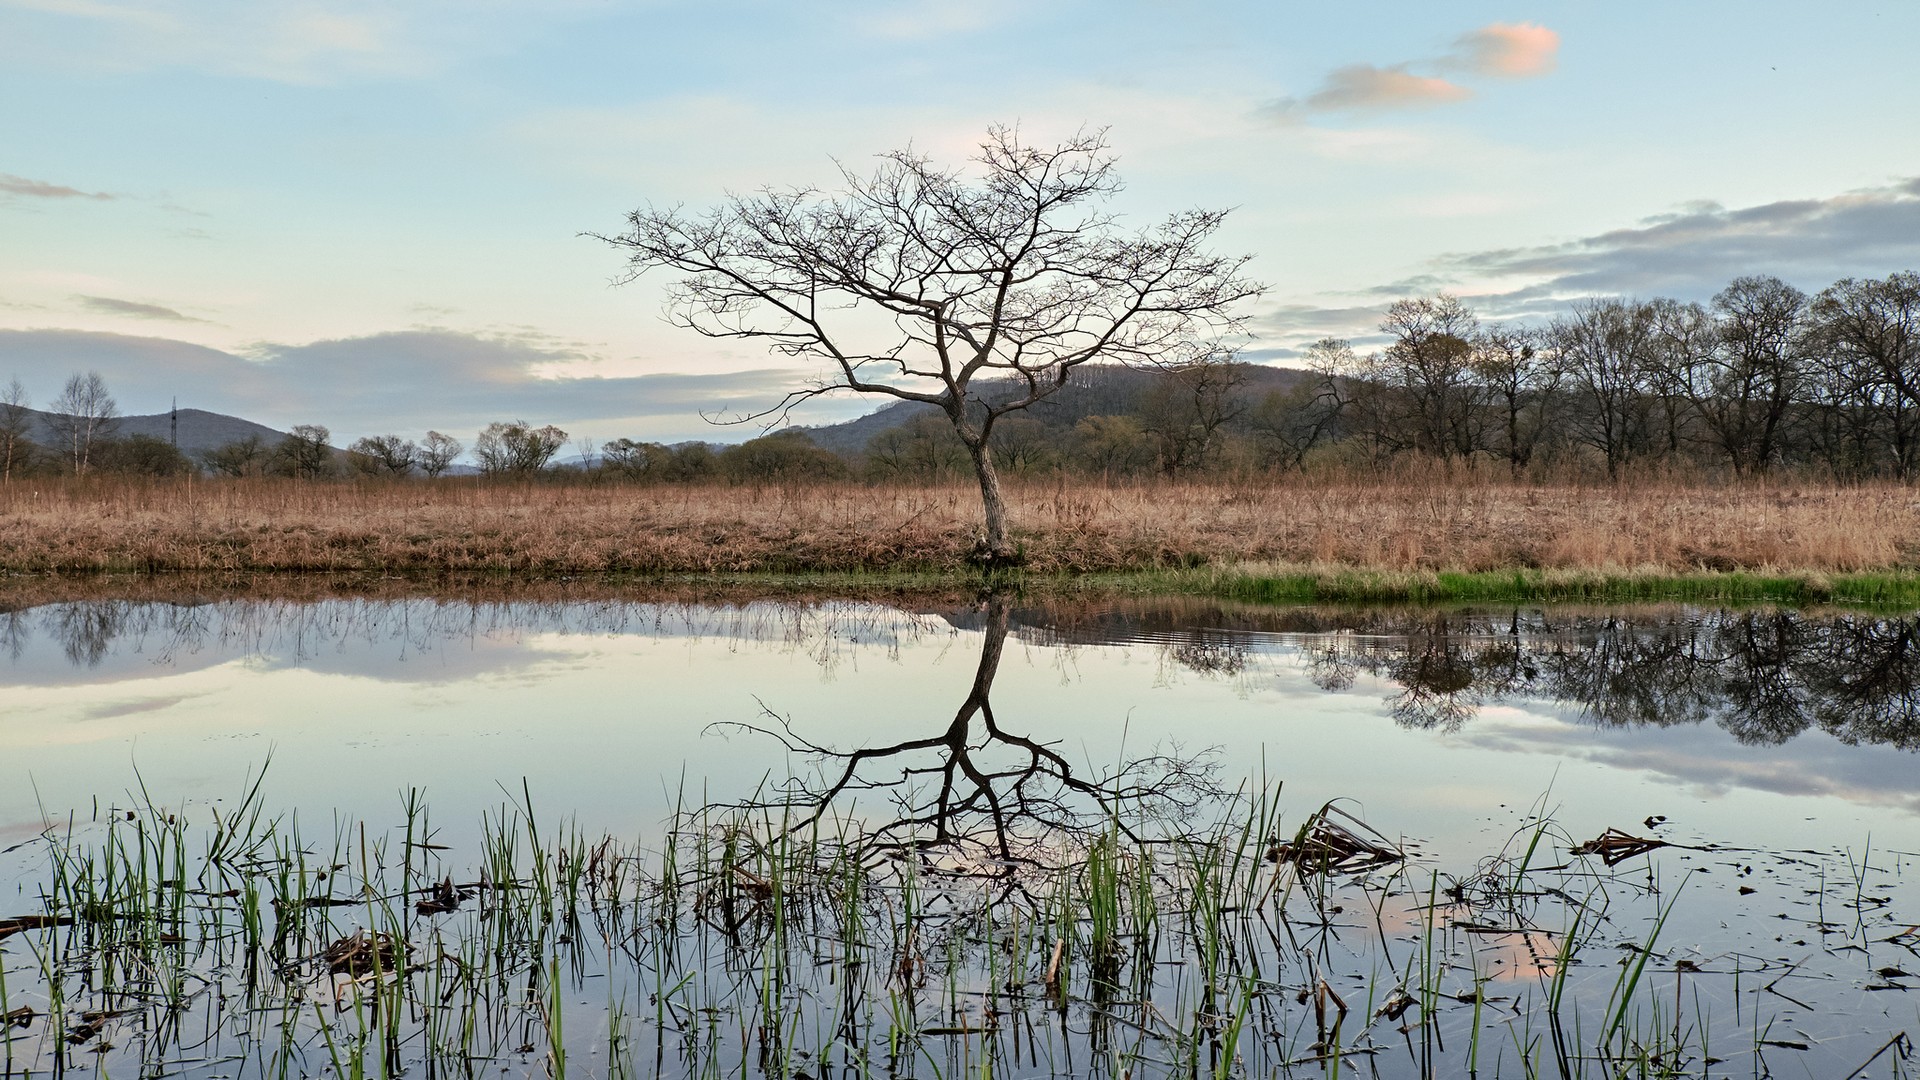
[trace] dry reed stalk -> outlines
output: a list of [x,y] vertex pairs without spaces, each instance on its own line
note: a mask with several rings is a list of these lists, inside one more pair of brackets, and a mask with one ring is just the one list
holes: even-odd
[[[977,495],[968,485],[642,486],[461,481],[393,484],[96,480],[23,484],[0,491],[0,570],[15,572],[334,572],[711,573],[953,569],[964,566],[980,529]],[[1625,486],[1540,485],[1395,477],[1368,481],[1295,476],[1255,482],[1014,482],[1008,493],[1017,535],[1034,571],[1075,572],[1266,562],[1396,571],[1480,571],[1522,567],[1590,571],[1836,573],[1920,567],[1920,490],[1896,484],[1846,486],[1789,483],[1712,486],[1657,480]]]

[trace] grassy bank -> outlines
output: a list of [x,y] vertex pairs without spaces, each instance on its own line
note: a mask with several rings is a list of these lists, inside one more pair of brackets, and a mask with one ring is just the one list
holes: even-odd
[[1920,608],[1920,573],[1908,571],[1842,574],[1727,572],[1512,570],[1465,572],[1405,572],[1313,566],[1245,566],[1216,570],[1159,571],[1087,578],[1082,586],[1140,593],[1177,593],[1264,604],[1353,603],[1643,603],[1666,602],[1726,604],[1853,605],[1881,608]]
[[[1901,486],[1750,485],[1726,488],[1650,482],[1621,488],[1411,480],[1318,482],[1302,477],[1264,483],[1012,484],[1009,496],[1028,580],[1132,574],[1133,585],[1254,600],[1748,600],[1906,603],[1920,597],[1920,492]],[[452,483],[375,485],[200,481],[20,483],[0,493],[0,572],[43,575],[156,574],[512,575],[521,577],[769,575],[964,584],[978,531],[978,495],[966,485],[881,487],[852,484],[793,488]]]

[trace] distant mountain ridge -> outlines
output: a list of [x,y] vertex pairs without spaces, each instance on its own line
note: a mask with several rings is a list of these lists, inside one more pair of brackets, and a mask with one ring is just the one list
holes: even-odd
[[[189,457],[196,458],[205,451],[253,436],[257,437],[270,448],[286,437],[286,433],[242,418],[191,408],[180,408],[178,412],[178,448]],[[123,438],[133,435],[143,435],[169,441],[173,434],[173,413],[121,416],[111,422],[110,437]],[[41,446],[57,451],[61,441],[56,432],[54,414],[28,409],[30,416],[29,438]]]
[[[1023,414],[1053,426],[1069,428],[1087,416],[1125,413],[1164,374],[1156,369],[1104,364],[1079,368],[1067,385]],[[936,411],[936,407],[918,402],[894,400],[861,417],[835,424],[800,428],[820,447],[844,455],[856,455],[864,451],[874,436]],[[1237,368],[1243,382],[1239,391],[1256,399],[1270,392],[1290,390],[1309,375],[1302,370],[1244,363]],[[997,392],[1010,393],[1017,388],[1010,383],[1001,383]],[[997,386],[980,386],[988,394],[996,394]]]

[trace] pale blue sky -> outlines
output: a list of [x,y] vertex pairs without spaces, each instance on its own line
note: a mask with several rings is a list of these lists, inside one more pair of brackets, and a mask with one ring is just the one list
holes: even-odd
[[712,343],[663,326],[652,286],[607,287],[620,260],[580,231],[611,231],[641,201],[705,203],[727,189],[832,180],[834,166],[909,143],[956,161],[989,124],[1015,122],[1040,139],[1106,125],[1129,186],[1122,207],[1138,221],[1191,205],[1235,207],[1219,246],[1256,254],[1252,272],[1274,288],[1253,308],[1256,355],[1276,360],[1320,333],[1364,334],[1385,302],[1410,291],[1451,287],[1494,315],[1537,314],[1582,291],[1706,296],[1736,273],[1777,273],[1811,289],[1840,277],[1920,267],[1919,4],[1727,3],[860,3],[492,2],[280,3],[215,0],[0,0],[0,380],[17,372],[42,402],[72,369],[99,368],[130,413],[163,410],[169,398],[282,426],[321,421],[342,437],[389,430],[468,432],[492,418],[521,417],[597,438],[740,437],[703,424],[699,409],[761,405],[805,376],[748,347]]

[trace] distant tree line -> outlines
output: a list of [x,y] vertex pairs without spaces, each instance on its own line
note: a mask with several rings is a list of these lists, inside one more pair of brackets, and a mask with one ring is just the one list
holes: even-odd
[[1737,278],[1707,303],[1609,298],[1584,300],[1542,327],[1483,325],[1463,302],[1445,295],[1394,303],[1381,326],[1391,341],[1378,352],[1357,358],[1347,343],[1327,339],[1310,350],[1312,383],[1270,418],[1286,422],[1274,436],[1303,454],[1324,443],[1349,440],[1374,459],[1410,452],[1445,459],[1492,459],[1519,474],[1540,461],[1584,463],[1614,477],[1637,462],[1696,467],[1745,476],[1798,467],[1844,478],[1920,476],[1920,274],[1905,272],[1878,279],[1844,279],[1811,296],[1773,276]]
[[[1792,470],[1843,479],[1920,479],[1920,273],[1905,272],[1878,279],[1844,279],[1811,296],[1773,276],[1737,278],[1706,303],[1610,298],[1584,299],[1542,326],[1483,322],[1461,299],[1443,294],[1393,303],[1379,325],[1385,343],[1364,355],[1350,341],[1326,338],[1307,347],[1297,369],[1280,371],[1214,355],[1158,367],[1087,366],[1059,394],[994,426],[990,445],[998,470],[1014,476],[1069,474],[1115,478],[1270,473],[1322,466],[1364,471],[1407,458],[1434,459],[1521,476],[1618,477],[1648,467],[1741,478]],[[491,423],[474,437],[470,457],[482,476],[644,483],[966,480],[974,469],[948,418],[932,408],[904,404],[875,417],[877,431],[856,445],[822,446],[806,429],[788,428],[731,446],[618,439],[600,444],[519,420]],[[323,425],[298,425],[275,444],[253,435],[189,457],[163,439],[117,433],[118,407],[98,373],[68,379],[36,441],[30,403],[18,378],[0,390],[0,478],[61,473],[430,479],[446,475],[469,447],[446,434],[368,436],[336,449]],[[1012,385],[980,392],[1019,394]]]

